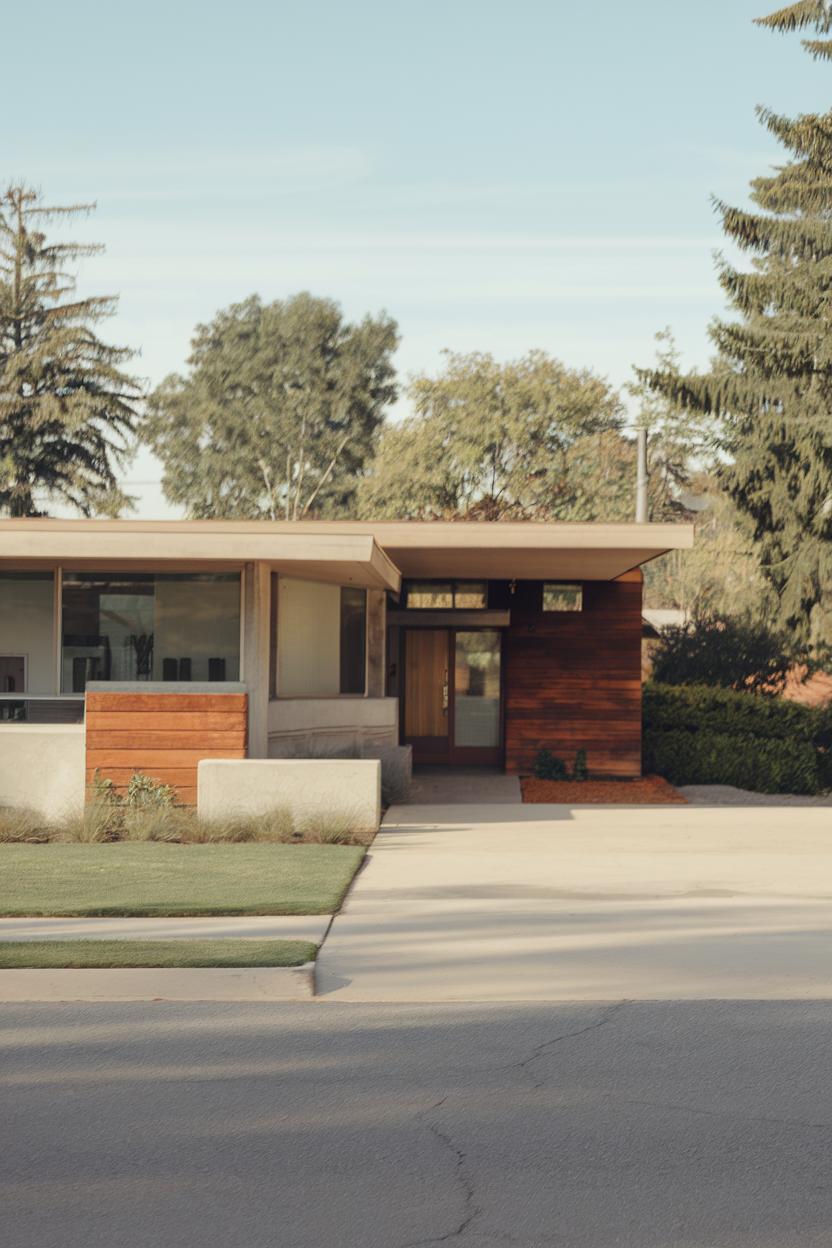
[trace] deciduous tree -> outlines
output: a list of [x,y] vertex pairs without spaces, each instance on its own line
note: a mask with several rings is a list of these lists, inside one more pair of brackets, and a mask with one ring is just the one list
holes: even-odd
[[618,518],[632,510],[632,475],[622,451],[623,412],[618,395],[603,379],[587,370],[572,370],[542,352],[536,351],[503,365],[487,354],[448,354],[440,376],[417,376],[408,388],[414,414],[385,430],[372,468],[360,490],[361,514],[376,518],[571,519]]
[[196,326],[188,376],[170,375],[150,397],[143,435],[164,464],[164,495],[197,518],[240,517],[298,520],[308,516],[346,514],[352,509],[356,487],[373,448],[386,408],[397,395],[392,358],[398,340],[396,324],[385,315],[349,325],[337,304],[305,293],[266,305],[255,295],[218,313],[210,324]]

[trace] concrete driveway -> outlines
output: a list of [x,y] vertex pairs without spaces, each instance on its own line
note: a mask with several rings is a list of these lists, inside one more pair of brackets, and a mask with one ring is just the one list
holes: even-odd
[[392,807],[342,913],[336,918],[318,963],[318,990],[324,1001],[585,1001],[725,999],[830,999],[832,990],[832,816],[826,808],[626,807],[449,805]]

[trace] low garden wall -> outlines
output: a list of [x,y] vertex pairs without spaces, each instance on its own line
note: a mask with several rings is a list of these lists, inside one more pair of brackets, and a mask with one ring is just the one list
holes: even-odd
[[11,723],[0,725],[0,808],[29,809],[50,820],[73,814],[83,809],[85,794],[85,730],[82,724],[40,724]]
[[204,759],[198,765],[197,804],[199,816],[211,821],[261,815],[277,810],[286,810],[298,825],[313,821],[348,827],[350,831],[373,832],[379,827],[381,808],[381,762],[373,759],[260,759],[238,760]]

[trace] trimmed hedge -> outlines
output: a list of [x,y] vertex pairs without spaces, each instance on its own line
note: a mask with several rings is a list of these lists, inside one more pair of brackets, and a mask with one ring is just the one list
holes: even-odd
[[765,793],[818,794],[832,787],[832,709],[819,710],[778,699],[704,686],[674,686],[649,683],[644,690],[643,770],[657,773],[673,784],[724,784]]

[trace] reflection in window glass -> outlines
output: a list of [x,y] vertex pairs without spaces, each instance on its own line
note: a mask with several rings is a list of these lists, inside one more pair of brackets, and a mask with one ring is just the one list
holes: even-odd
[[446,582],[426,581],[424,582],[410,582],[406,589],[406,606],[410,609],[482,609],[487,606],[487,583],[483,581],[460,581]]
[[50,572],[0,572],[0,693],[14,693],[55,694],[54,615],[54,574]]
[[455,636],[454,709],[454,744],[459,747],[497,747],[500,743],[500,684],[501,634],[497,631],[460,631]]
[[235,681],[239,679],[240,585],[239,574],[67,573],[63,575],[62,606],[62,692],[82,692],[90,681],[148,682],[153,681]]
[[572,584],[546,583],[543,588],[542,608],[544,612],[573,612],[582,610],[582,584]]
[[454,608],[459,609],[484,609],[487,605],[487,586],[486,582],[469,581],[455,582],[454,593]]
[[348,587],[343,587],[341,591],[340,616],[340,693],[345,694],[361,694],[365,693],[366,673],[366,590]]
[[453,586],[451,582],[411,582],[407,589],[406,598],[406,604],[409,609],[451,609],[453,605]]

